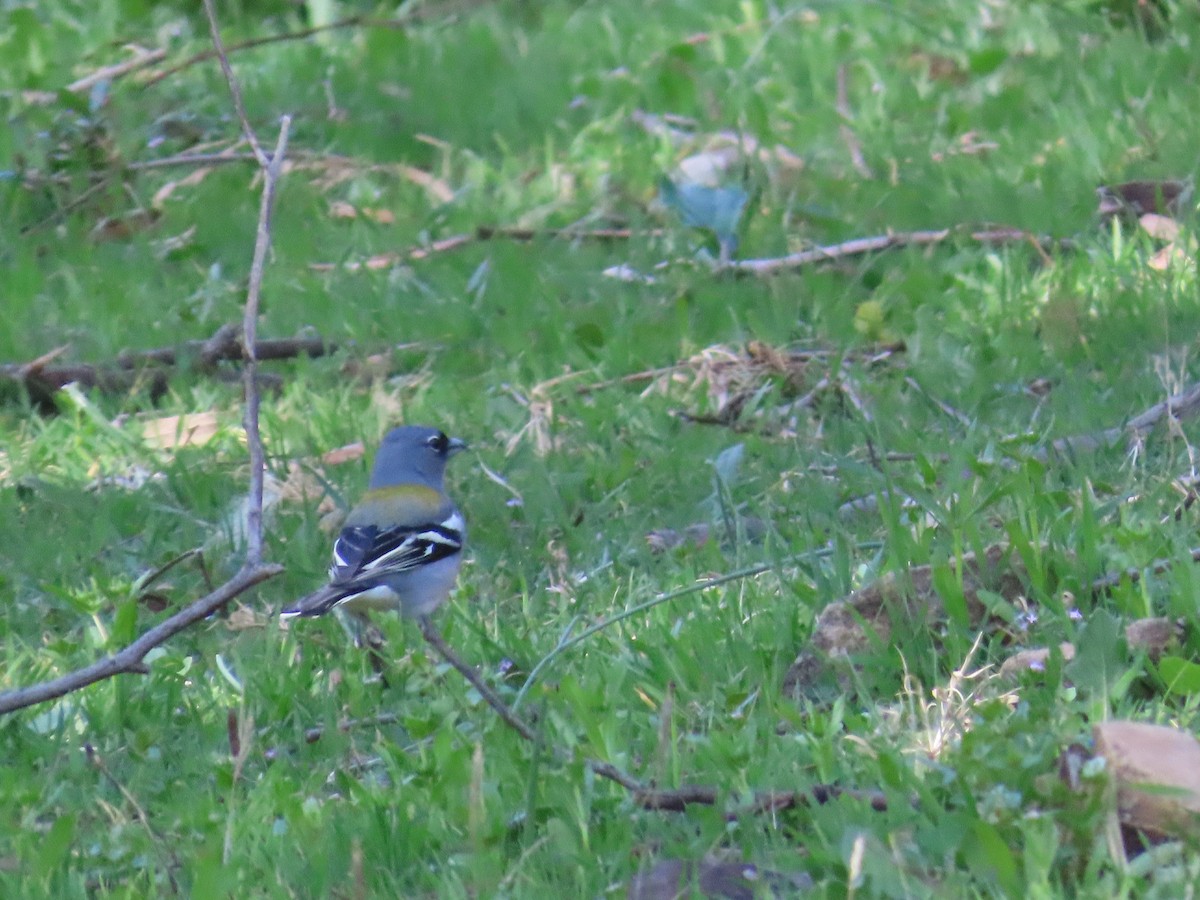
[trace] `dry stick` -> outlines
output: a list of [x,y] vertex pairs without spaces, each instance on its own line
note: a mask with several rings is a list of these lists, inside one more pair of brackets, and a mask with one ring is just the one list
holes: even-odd
[[[304,39],[319,33],[368,23],[380,26],[400,27],[404,23],[399,20],[394,21],[382,20],[373,21],[362,15],[347,18],[323,25],[313,26],[292,32],[249,39],[229,46],[224,51],[228,54],[273,43]],[[187,68],[209,60],[220,55],[216,49],[209,49],[195,54],[172,66],[155,72],[142,83],[142,87],[149,87]],[[151,63],[147,62],[130,69],[147,67]]]
[[[124,673],[148,673],[145,657],[149,651],[191,625],[205,618],[254,585],[284,570],[280,565],[262,563],[262,503],[264,472],[263,452],[258,419],[258,389],[254,369],[255,334],[263,267],[269,242],[270,213],[288,136],[291,118],[284,116],[281,122],[279,138],[273,159],[261,157],[265,176],[258,228],[246,303],[243,350],[247,357],[245,429],[250,452],[251,469],[246,529],[246,559],[238,573],[223,585],[147,631],[127,646],[113,655],[56,679],[0,695],[0,715],[32,705],[54,699],[93,683]],[[218,52],[222,55],[211,0],[205,0]],[[235,98],[238,94],[227,60],[222,61]],[[243,126],[249,127],[243,114]]]
[[[571,228],[534,229],[487,226],[478,226],[474,232],[459,233],[436,241],[379,256],[389,264],[405,259],[416,260],[426,259],[434,255],[460,249],[475,243],[503,239],[519,242],[526,242],[542,239],[556,239],[605,243],[644,238],[660,237],[666,233],[661,229],[649,229],[642,231],[625,228],[602,228],[586,230]],[[310,268],[320,271],[327,271],[340,268],[356,271],[367,266],[361,262],[352,262],[345,264],[321,263],[310,264]]]
[[[479,692],[481,696],[503,721],[524,739],[536,745],[539,741],[538,736],[529,724],[519,717],[483,680],[475,669],[460,658],[447,643],[428,616],[420,616],[418,622],[422,635],[429,644]],[[638,803],[648,809],[668,808],[660,805],[657,799],[660,792],[653,790],[612,764],[592,758],[584,758],[583,763],[596,774],[615,782],[631,792]],[[555,755],[570,760],[570,753],[557,749]],[[716,791],[710,791],[713,798],[709,803],[715,803]]]
[[[257,387],[256,331],[259,307],[259,298],[266,256],[270,242],[270,222],[273,203],[286,149],[291,118],[285,115],[281,119],[279,135],[273,157],[265,166],[265,180],[245,310],[243,337],[244,370],[246,401],[244,419],[252,472],[249,502],[247,512],[247,558],[256,562],[262,558],[262,511],[265,459],[258,423],[260,396]],[[211,8],[212,0],[205,0],[206,6]]]
[[[733,261],[723,268],[736,273],[764,276],[797,269],[816,263],[830,261],[903,246],[929,246],[939,244],[950,238],[955,232],[950,229],[900,232],[850,240],[839,244],[818,247],[779,257]],[[1073,242],[1040,237],[1018,229],[998,228],[972,231],[967,235],[978,243],[997,244],[1032,241],[1063,249],[1072,249]]]
[[0,715],[57,698],[113,676],[128,673],[146,674],[149,670],[143,660],[148,652],[193,624],[204,619],[253,586],[284,571],[280,565],[247,562],[233,578],[212,592],[149,630],[117,653],[55,679],[0,695]]
[[1113,427],[1096,432],[1065,437],[1053,441],[1050,448],[1042,448],[1033,456],[1040,460],[1048,459],[1051,451],[1061,455],[1068,455],[1079,452],[1089,452],[1116,444],[1124,437],[1137,438],[1143,436],[1163,419],[1169,417],[1181,421],[1200,412],[1200,382],[1195,382],[1176,394],[1152,406],[1131,419],[1123,426]]
[[[645,784],[611,763],[588,757],[581,761],[592,772],[625,788],[640,807],[650,810],[683,812],[690,805],[716,805],[721,796],[716,787],[697,785],[661,790]],[[534,730],[486,684],[475,669],[462,660],[446,641],[428,616],[420,616],[417,621],[425,641],[469,682],[505,723],[530,743],[538,744],[538,737]],[[518,695],[517,703],[546,664],[564,650],[586,639],[596,632],[636,613],[680,596],[767,571],[775,566],[765,564],[746,568],[669,592],[611,617],[572,638],[568,629],[554,650],[536,666]],[[875,810],[886,810],[886,799],[879,793],[843,791],[835,786],[817,785],[807,790],[787,792],[773,791],[756,792],[748,804],[726,814],[726,818],[731,820],[743,815],[777,811],[813,802],[824,803],[842,793],[867,798]],[[572,759],[571,754],[562,748],[554,748],[554,755],[564,761]],[[806,558],[827,555],[829,551],[823,548],[800,556]]]
[[[203,4],[210,27],[210,33],[214,48],[227,84],[242,131],[262,169],[269,174],[272,162],[268,160],[248,119],[242,99],[240,88],[235,78],[220,36],[213,0],[204,0]],[[285,124],[281,125],[280,144],[286,148],[286,134],[289,120],[285,119]],[[262,208],[269,211],[269,205],[266,201],[266,195],[274,190],[265,187]],[[281,149],[277,147],[276,160],[282,160]],[[258,247],[256,242],[255,254],[257,259]],[[263,222],[260,216],[260,230]],[[257,302],[257,297],[252,298]]]
[[506,723],[526,740],[537,744],[538,737],[531,727],[524,721],[515,715],[507,705],[483,680],[475,669],[460,658],[446,642],[436,627],[426,614],[417,619],[423,638],[479,692],[481,696]]
[[256,349],[260,294],[267,253],[269,249],[271,217],[278,181],[282,173],[291,122],[291,116],[282,116],[274,154],[268,158],[262,148],[246,114],[239,85],[234,75],[221,39],[213,0],[203,0],[210,27],[211,37],[245,138],[251,147],[264,173],[264,182],[243,318],[242,348],[244,360],[245,402],[244,421],[251,467],[251,477],[246,516],[247,562],[255,564],[261,561],[263,543],[262,522],[265,458],[259,426],[260,395],[257,386],[257,364]]

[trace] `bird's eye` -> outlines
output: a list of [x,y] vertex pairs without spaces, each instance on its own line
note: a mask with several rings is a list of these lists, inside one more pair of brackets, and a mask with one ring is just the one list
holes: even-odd
[[439,432],[427,438],[427,444],[438,453],[445,453],[448,448],[448,439],[444,433]]

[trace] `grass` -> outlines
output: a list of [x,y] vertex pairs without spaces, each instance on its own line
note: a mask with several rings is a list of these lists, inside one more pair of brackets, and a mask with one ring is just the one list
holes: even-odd
[[[1052,439],[1114,426],[1191,381],[1200,303],[1192,264],[1155,272],[1146,234],[1096,224],[1095,185],[1192,173],[1200,18],[1181,4],[1157,33],[1088,4],[770,4],[615,3],[498,4],[430,14],[406,29],[351,28],[234,55],[252,121],[267,140],[279,113],[294,114],[292,152],[353,157],[364,164],[336,182],[325,168],[293,169],[279,196],[260,336],[321,335],[343,346],[330,357],[268,366],[283,382],[263,403],[270,474],[313,468],[342,507],[363,490],[368,460],[320,467],[319,455],[405,421],[436,424],[476,446],[452,465],[450,484],[471,525],[471,550],[456,599],[437,615],[448,640],[511,700],[561,638],[699,578],[766,562],[768,571],[654,606],[597,632],[546,662],[521,702],[549,742],[606,760],[660,786],[719,785],[724,805],[672,814],[642,810],[618,787],[524,745],[422,642],[414,624],[380,619],[390,653],[384,686],[333,620],[276,627],[274,611],[322,579],[329,547],[317,498],[280,500],[268,516],[268,556],[287,572],[155,654],[148,677],[122,677],[0,722],[0,892],[5,896],[618,896],[657,859],[721,855],[807,876],[828,896],[1171,896],[1198,868],[1194,847],[1172,844],[1127,865],[1106,841],[1108,814],[1100,789],[1073,795],[1055,776],[1057,755],[1103,718],[1127,717],[1196,729],[1196,693],[1167,689],[1156,665],[1123,647],[1122,623],[1149,614],[1195,620],[1194,507],[1174,516],[1194,464],[1194,424],[1157,431],[1140,451],[1044,458]],[[103,171],[237,134],[217,65],[196,65],[150,87],[129,76],[89,99],[59,89],[121,56],[125,42],[167,47],[170,61],[206,47],[203,18],[178,3],[10,4],[1,33],[0,260],[4,290],[0,361],[25,362],[66,343],[73,361],[204,338],[240,315],[258,200],[249,167],[224,166],[189,184],[190,168],[133,172],[72,205]],[[238,565],[236,517],[247,474],[237,385],[184,370],[156,402],[146,393],[61,395],[51,416],[8,387],[0,411],[0,577],[5,690],[63,673],[115,648],[205,590],[201,572],[182,564],[140,596],[139,578],[197,546],[217,579]],[[885,574],[932,562],[947,595],[957,590],[946,560],[1004,539],[1021,553],[1039,620],[1029,644],[1076,640],[1081,658],[1018,684],[957,678],[978,635],[961,621],[901,628],[892,646],[876,648],[841,696],[794,701],[779,686],[824,606]],[[803,169],[747,164],[754,195],[739,254],[756,258],[870,234],[993,222],[1077,241],[1048,262],[1028,243],[986,248],[963,238],[763,279],[737,279],[679,263],[638,284],[602,277],[604,269],[692,257],[701,241],[654,204],[657,182],[686,153],[632,123],[635,109],[692,117],[701,133],[736,127],[802,156]],[[703,374],[626,383],[619,378],[751,342],[829,350],[792,385],[775,375],[746,401],[744,434],[687,420],[719,411]],[[489,225],[592,227],[612,219],[664,234],[615,244],[494,240],[373,271],[343,265]],[[854,796],[770,816],[724,817],[755,791],[826,783],[885,794],[885,813]],[[651,553],[647,532],[720,520],[733,507],[766,523],[764,536]],[[292,5],[232,1],[221,9],[228,42],[303,25]],[[211,413],[217,431],[207,444],[156,449],[142,437],[149,419]],[[155,226],[97,241],[96,223],[143,205],[176,180]],[[1102,573],[1167,557],[1181,565],[1094,599],[1086,586]],[[855,174],[836,112],[838,67],[845,65],[853,129],[876,179]],[[851,392],[833,390],[780,418],[771,411],[844,369]],[[989,630],[965,671],[1001,661],[1012,648]],[[426,168],[453,192],[445,201],[385,165]],[[335,201],[393,213],[393,224],[331,216]],[[863,353],[895,339],[906,352],[874,367]],[[845,516],[838,506],[862,495],[882,497],[878,510]],[[715,462],[739,443],[742,461],[717,483]],[[1071,590],[1085,622],[1067,615]],[[875,465],[889,451],[913,460]]]

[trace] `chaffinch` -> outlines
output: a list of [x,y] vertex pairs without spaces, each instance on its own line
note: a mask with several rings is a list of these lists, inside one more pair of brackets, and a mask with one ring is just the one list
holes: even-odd
[[457,579],[465,538],[465,521],[452,500],[444,493],[443,480],[448,459],[467,445],[431,427],[405,426],[390,430],[380,446],[365,495],[351,512],[334,544],[329,584],[281,611],[281,618],[319,616],[337,607],[358,615],[370,609],[393,609],[409,617],[425,617],[444,601]]

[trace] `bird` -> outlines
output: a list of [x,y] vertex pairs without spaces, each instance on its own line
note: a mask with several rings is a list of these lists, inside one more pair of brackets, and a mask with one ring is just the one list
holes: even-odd
[[334,544],[328,584],[282,610],[281,620],[319,616],[334,610],[349,612],[361,620],[369,610],[397,610],[401,615],[423,620],[445,600],[456,583],[466,537],[466,520],[443,488],[447,460],[468,447],[465,442],[432,427],[407,425],[394,428],[385,435],[375,459],[366,493],[349,514]]

